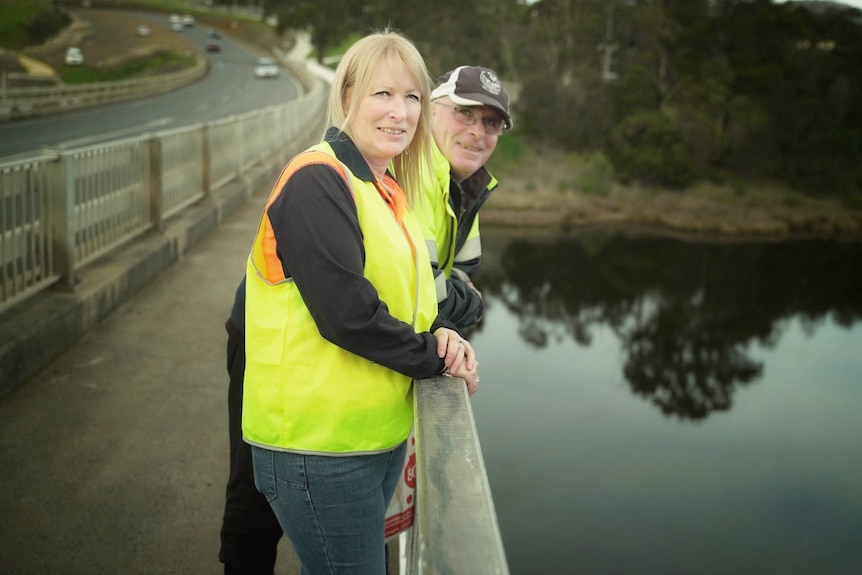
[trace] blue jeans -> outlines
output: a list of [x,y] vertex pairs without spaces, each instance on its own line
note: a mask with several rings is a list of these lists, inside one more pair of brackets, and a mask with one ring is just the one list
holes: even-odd
[[406,447],[406,442],[383,454],[336,457],[299,454],[275,451],[251,446],[256,487],[268,500],[283,530],[290,540],[302,565],[301,575],[383,575],[386,571],[384,536],[385,513],[403,469]]

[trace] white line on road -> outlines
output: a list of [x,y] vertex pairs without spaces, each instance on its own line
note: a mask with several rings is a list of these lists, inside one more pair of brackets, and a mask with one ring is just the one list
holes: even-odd
[[96,142],[111,139],[116,139],[127,135],[139,133],[151,129],[163,127],[172,124],[175,119],[172,117],[165,117],[153,120],[144,124],[115,131],[102,133],[61,142],[51,147],[62,148],[69,148],[82,146]]

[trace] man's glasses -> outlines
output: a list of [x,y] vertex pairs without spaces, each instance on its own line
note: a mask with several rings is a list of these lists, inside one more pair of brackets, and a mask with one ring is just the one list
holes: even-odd
[[465,125],[472,126],[481,120],[485,133],[489,135],[501,135],[505,127],[505,123],[503,119],[495,116],[482,116],[479,110],[475,108],[464,107],[449,105],[435,99],[434,103],[451,109],[456,120]]

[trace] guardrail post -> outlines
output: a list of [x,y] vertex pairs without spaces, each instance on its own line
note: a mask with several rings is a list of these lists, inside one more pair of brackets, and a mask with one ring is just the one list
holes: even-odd
[[240,177],[245,175],[246,152],[244,139],[245,123],[247,121],[244,116],[239,116],[237,122],[235,122],[236,138],[237,148],[238,168],[237,172]]
[[162,150],[161,139],[154,135],[149,138],[148,145],[148,161],[149,165],[148,174],[150,209],[151,220],[154,228],[160,231],[164,230],[164,212],[163,207],[164,203],[163,199]]
[[76,261],[75,224],[75,188],[76,170],[74,156],[69,153],[62,153],[59,157],[59,164],[51,191],[52,196],[51,207],[51,217],[53,229],[53,248],[55,268],[60,275],[60,284],[68,288],[73,288],[81,281],[75,276]]
[[212,166],[210,139],[210,128],[209,124],[204,124],[201,129],[202,145],[202,189],[205,197],[209,198],[211,195],[211,164]]

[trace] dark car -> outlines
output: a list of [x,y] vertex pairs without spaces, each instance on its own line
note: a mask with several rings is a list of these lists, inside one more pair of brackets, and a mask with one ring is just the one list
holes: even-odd
[[206,51],[209,52],[220,52],[221,50],[221,46],[219,42],[215,40],[212,40],[207,43],[206,47]]

